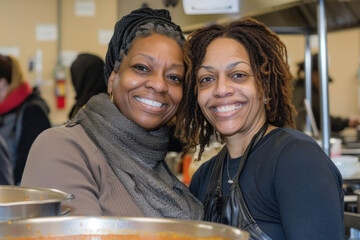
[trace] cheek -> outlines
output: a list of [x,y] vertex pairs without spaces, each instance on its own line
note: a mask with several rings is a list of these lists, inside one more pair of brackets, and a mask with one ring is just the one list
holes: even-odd
[[207,98],[207,94],[208,95],[206,91],[202,90],[198,90],[197,95],[197,100],[198,104],[202,110],[204,108],[206,103]]
[[183,93],[182,86],[180,87],[176,87],[171,90],[170,95],[171,98],[175,106],[178,107],[183,97]]

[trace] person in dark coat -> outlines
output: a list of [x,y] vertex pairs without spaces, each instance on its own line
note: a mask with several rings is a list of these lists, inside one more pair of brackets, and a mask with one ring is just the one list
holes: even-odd
[[0,134],[4,139],[9,150],[12,161],[13,175],[15,184],[19,184],[22,176],[29,150],[36,137],[44,130],[52,126],[48,117],[49,111],[49,107],[42,98],[38,89],[32,87],[25,79],[18,60],[12,56],[0,56]]
[[13,177],[12,166],[10,154],[5,141],[2,137],[0,134],[0,137],[0,181],[0,185],[13,185],[14,180]]

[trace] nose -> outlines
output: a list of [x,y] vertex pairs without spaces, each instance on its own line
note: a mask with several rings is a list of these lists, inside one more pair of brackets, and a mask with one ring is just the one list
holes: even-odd
[[222,97],[231,96],[234,92],[234,90],[232,86],[231,87],[231,82],[227,77],[222,75],[223,76],[219,76],[216,82],[214,92],[214,96],[217,97]]
[[150,76],[145,85],[147,88],[151,88],[156,92],[160,93],[167,92],[168,90],[168,85],[165,77],[161,74],[157,74],[152,76]]

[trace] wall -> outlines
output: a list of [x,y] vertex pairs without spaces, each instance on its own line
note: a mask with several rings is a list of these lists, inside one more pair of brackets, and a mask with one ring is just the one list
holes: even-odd
[[74,91],[69,76],[67,77],[66,92],[67,92],[65,109],[57,109],[54,92],[55,88],[53,72],[58,58],[58,44],[61,43],[62,50],[69,53],[75,53],[85,51],[95,53],[104,58],[107,46],[99,44],[97,34],[98,29],[112,29],[116,17],[116,0],[95,0],[96,12],[94,17],[77,17],[74,10],[75,0],[63,0],[61,11],[61,24],[57,25],[62,29],[61,41],[37,41],[36,36],[36,27],[40,24],[58,24],[58,0],[0,0],[0,28],[2,33],[0,40],[0,47],[15,48],[19,48],[19,53],[18,57],[28,80],[32,86],[37,84],[36,79],[38,75],[33,71],[28,70],[29,62],[35,55],[37,50],[42,50],[42,61],[43,65],[41,75],[41,91],[43,96],[51,108],[50,117],[52,124],[56,125],[64,123],[67,119],[67,115],[73,103],[74,95]]
[[[328,75],[332,77],[333,82],[329,84],[329,109],[331,114],[335,116],[348,117],[360,117],[359,89],[360,76],[357,75],[360,68],[360,28],[355,28],[353,29],[327,33],[328,53]],[[287,45],[291,69],[295,77],[296,75],[296,63],[304,61],[305,41],[305,37],[300,35],[280,35],[281,38],[285,43]],[[312,46],[312,52],[317,52],[317,46]]]
[[[75,94],[71,82],[70,76],[68,74],[66,89],[67,94],[66,99],[66,107],[63,109],[56,109],[56,100],[54,95],[55,87],[55,83],[53,73],[58,57],[58,49],[61,49],[62,54],[66,56],[66,63],[79,52],[90,52],[104,58],[107,50],[107,44],[100,43],[98,39],[98,33],[103,30],[112,32],[114,25],[119,18],[134,9],[141,7],[144,1],[136,0],[129,1],[125,0],[94,0],[96,8],[94,16],[79,16],[75,14],[75,8],[76,0],[61,0],[61,21],[58,25],[58,0],[0,0],[0,29],[2,33],[0,39],[0,50],[18,49],[18,57],[28,80],[33,87],[37,84],[36,79],[39,76],[33,71],[28,70],[30,60],[34,58],[37,50],[41,50],[42,54],[43,65],[41,75],[41,91],[43,96],[48,103],[51,109],[50,118],[53,125],[58,125],[64,123],[67,119],[67,115],[74,101]],[[205,16],[185,16],[180,0],[179,5],[175,7],[169,7],[173,20],[181,26],[185,26],[194,23],[208,21],[218,16],[211,15]],[[39,24],[48,24],[57,25],[61,30],[60,41],[38,41],[36,38],[36,28]],[[148,3],[151,8],[164,8],[163,2],[159,0]]]
[[[76,16],[75,11],[76,0],[61,0],[61,23],[57,26],[61,27],[61,36],[60,41],[37,41],[35,31],[37,24],[57,24],[58,0],[0,0],[0,29],[2,33],[0,39],[0,49],[14,47],[19,49],[19,58],[24,70],[25,74],[32,85],[36,85],[36,73],[28,70],[29,62],[35,55],[36,51],[40,49],[43,54],[43,68],[41,73],[42,83],[41,87],[42,93],[51,108],[50,119],[55,126],[67,121],[67,115],[73,103],[74,95],[70,77],[67,78],[67,96],[65,109],[56,109],[54,91],[55,86],[54,82],[53,71],[57,61],[58,49],[61,49],[63,54],[67,56],[69,62],[70,57],[80,52],[91,52],[104,58],[106,53],[107,45],[98,41],[99,31],[103,30],[111,32],[117,19],[142,5],[145,1],[135,0],[130,1],[124,0],[94,0],[96,7],[95,15],[90,17]],[[359,66],[360,29],[351,29],[328,34],[329,66],[329,74],[335,81],[329,85],[330,113],[345,116],[356,115],[360,116],[358,100],[358,84],[357,73]],[[168,7],[174,21],[183,27],[226,17],[226,15],[185,15],[182,5],[182,1],[175,7]],[[295,74],[297,62],[303,61],[304,55],[304,37],[300,35],[280,35],[281,39],[287,44],[291,68]],[[151,8],[164,8],[162,0],[147,2]]]

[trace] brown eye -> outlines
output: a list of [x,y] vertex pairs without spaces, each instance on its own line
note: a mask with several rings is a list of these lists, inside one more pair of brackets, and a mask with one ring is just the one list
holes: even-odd
[[202,78],[198,81],[201,83],[205,83],[203,84],[213,81],[213,78],[207,77],[203,77],[205,78]]
[[138,65],[134,65],[133,68],[139,71],[144,72],[149,72],[150,71],[146,66],[137,64]]
[[232,76],[234,78],[242,78],[246,77],[246,75],[241,73],[237,73]]
[[169,78],[174,81],[177,82],[182,83],[183,82],[183,78],[181,76],[177,75],[171,75],[167,78]]

